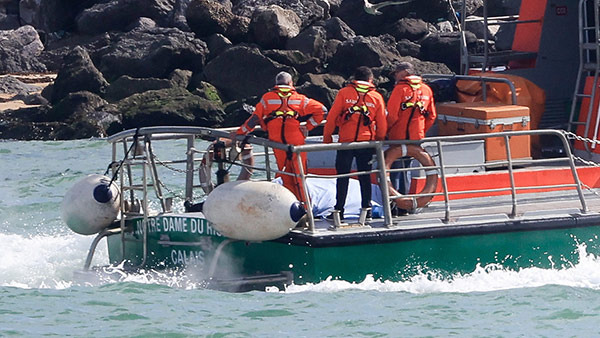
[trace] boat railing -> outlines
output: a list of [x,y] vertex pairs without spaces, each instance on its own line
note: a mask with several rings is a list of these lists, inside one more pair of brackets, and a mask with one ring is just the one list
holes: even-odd
[[[511,198],[511,210],[507,213],[510,218],[518,215],[518,206],[517,193],[545,189],[576,189],[583,213],[587,208],[579,179],[567,139],[561,130],[535,130],[533,131],[513,131],[483,134],[431,137],[416,141],[394,141],[342,143],[325,144],[321,143],[312,143],[296,146],[281,144],[254,136],[236,136],[237,141],[242,141],[264,150],[260,156],[264,159],[264,165],[250,166],[235,160],[231,165],[245,167],[264,172],[263,180],[270,180],[276,175],[294,175],[271,167],[274,162],[272,158],[273,149],[289,151],[297,154],[315,152],[370,148],[374,150],[376,162],[381,164],[385,163],[385,150],[390,147],[400,146],[404,144],[435,144],[437,164],[431,167],[387,169],[382,165],[377,165],[373,170],[340,175],[321,175],[309,170],[305,173],[301,157],[296,155],[298,168],[302,169],[297,175],[303,187],[304,199],[307,205],[307,232],[315,232],[315,222],[306,180],[311,177],[332,178],[355,176],[362,174],[372,174],[376,175],[382,196],[383,222],[386,227],[395,227],[391,211],[390,203],[399,196],[389,196],[387,178],[390,173],[417,170],[437,170],[441,187],[432,193],[417,193],[404,195],[400,197],[417,198],[425,196],[441,198],[444,204],[445,214],[442,221],[449,222],[452,214],[451,203],[452,196],[457,195],[508,192]],[[194,200],[194,189],[199,187],[193,184],[199,161],[195,156],[204,152],[195,148],[195,139],[214,140],[233,137],[229,131],[197,127],[152,127],[126,131],[108,138],[116,152],[116,144],[123,143],[123,151],[127,154],[127,148],[142,140],[146,156],[138,157],[134,153],[124,157],[125,170],[121,170],[120,175],[123,193],[135,187],[131,178],[131,165],[142,165],[142,184],[139,190],[144,191],[141,203],[143,217],[148,218],[148,187],[154,189],[159,201],[165,199],[160,190],[161,185],[156,169],[157,164],[176,163],[186,163],[185,173],[186,177],[185,192],[185,200]],[[448,187],[449,169],[472,167],[472,164],[445,164],[444,144],[484,140],[492,138],[502,138],[507,159],[481,165],[507,168],[510,185],[500,188],[478,189],[450,191]],[[565,157],[540,159],[514,159],[508,146],[513,136],[549,135],[559,138],[565,150]],[[563,163],[570,167],[573,183],[538,186],[524,186],[515,184],[515,167]],[[157,161],[152,151],[152,140],[187,139],[186,160]],[[164,212],[168,212],[167,203],[160,202]],[[114,170],[117,166],[117,156],[113,153]],[[124,204],[121,209],[126,213],[127,209]],[[124,220],[120,224],[124,231]]]
[[[441,186],[435,193],[419,193],[402,195],[401,197],[417,198],[427,196],[443,196],[445,211],[443,222],[449,222],[451,217],[451,195],[482,194],[497,192],[510,192],[511,200],[511,210],[508,216],[514,218],[518,213],[517,193],[522,192],[547,189],[576,189],[582,212],[587,212],[587,207],[578,175],[568,142],[563,132],[556,130],[534,130],[532,131],[514,131],[480,134],[432,137],[417,141],[406,141],[363,142],[339,144],[310,144],[292,147],[295,153],[333,150],[373,148],[378,163],[385,163],[384,152],[386,148],[406,144],[413,144],[434,143],[437,151],[439,165],[428,167],[421,167],[422,170],[438,170]],[[443,143],[454,142],[467,142],[475,140],[484,140],[492,138],[503,138],[504,150],[506,154],[506,160],[496,161],[492,163],[483,163],[483,166],[503,167],[507,168],[510,185],[502,188],[495,188],[449,191],[447,179],[449,168],[470,168],[473,164],[455,165],[445,165]],[[549,135],[559,138],[565,150],[565,157],[539,159],[514,159],[509,146],[511,136]],[[523,186],[515,184],[515,167],[537,165],[557,164],[562,163],[570,167],[573,183],[530,186]],[[344,175],[333,175],[299,174],[304,185],[306,177],[323,177],[332,178],[352,176],[368,173],[376,173],[382,196],[385,226],[390,227],[394,226],[389,203],[400,196],[389,196],[386,176],[392,172],[403,172],[415,170],[415,168],[386,169],[384,165],[378,165],[376,169],[368,172],[355,172]],[[314,221],[311,214],[309,214],[309,231],[314,231]],[[309,197],[305,187],[305,198],[308,202]],[[310,212],[312,208],[306,208]]]

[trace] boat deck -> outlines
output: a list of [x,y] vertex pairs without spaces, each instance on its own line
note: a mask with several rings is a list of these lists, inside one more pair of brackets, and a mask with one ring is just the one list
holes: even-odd
[[[593,191],[582,187],[600,188],[597,166],[575,167],[582,162],[572,156],[566,133],[558,130],[519,130],[476,134],[432,137],[421,141],[379,141],[323,144],[318,142],[297,146],[288,146],[253,136],[244,139],[243,143],[251,144],[265,152],[255,154],[257,164],[253,166],[235,161],[222,160],[218,163],[224,171],[226,163],[254,170],[257,178],[268,180],[278,174],[288,174],[272,168],[271,150],[277,149],[298,154],[321,154],[320,161],[313,161],[308,164],[310,168],[332,169],[335,150],[373,149],[377,163],[386,163],[386,150],[393,146],[408,155],[408,148],[417,145],[429,146],[435,165],[426,165],[416,168],[393,169],[379,166],[370,173],[382,183],[391,172],[411,172],[416,193],[406,197],[420,198],[434,196],[433,201],[425,208],[417,209],[415,213],[391,219],[377,218],[364,225],[335,227],[326,219],[315,219],[314,226],[298,227],[276,241],[301,245],[328,246],[374,243],[469,234],[582,227],[600,224],[600,196]],[[170,212],[170,200],[161,192],[164,184],[158,176],[157,164],[173,170],[170,166],[177,164],[185,165],[185,170],[175,170],[185,174],[185,201],[194,201],[194,189],[198,190],[196,172],[199,167],[210,179],[211,173],[201,168],[202,159],[193,156],[206,153],[195,148],[195,138],[210,140],[228,139],[230,134],[226,131],[197,127],[149,127],[136,130],[128,130],[110,137],[109,142],[113,143],[113,160],[121,158],[118,143],[123,143],[125,170],[131,176],[132,168],[142,166],[152,170],[141,170],[141,185],[134,185],[121,179],[121,190],[141,191],[137,196],[147,199],[149,190],[154,190],[163,212]],[[555,137],[562,145],[564,156],[536,159],[527,157],[516,158],[506,149],[506,160],[484,162],[483,143],[490,139],[504,139],[503,145],[510,144],[511,137]],[[186,158],[164,162],[155,158],[149,139],[156,141],[179,139],[186,142]],[[308,200],[306,180],[312,177],[333,179],[360,174],[356,173],[341,175],[324,171],[323,173],[299,174],[299,181],[306,186],[304,200]],[[144,137],[144,152],[149,155],[142,158],[129,155],[129,151],[140,141]],[[427,178],[436,175],[437,187],[427,187]],[[382,184],[382,200],[389,201],[388,189]],[[129,205],[135,205],[135,193],[124,195],[130,199]],[[585,196],[586,207],[582,206],[578,190]],[[413,171],[423,171],[425,176],[412,176]],[[449,199],[448,206],[443,202],[442,198]],[[517,203],[511,199],[514,191]]]
[[323,246],[330,245],[332,241],[337,241],[338,245],[344,242],[341,237],[350,242],[359,239],[364,242],[366,237],[373,236],[373,242],[380,242],[426,238],[509,231],[521,231],[563,228],[577,226],[586,226],[600,220],[600,189],[585,189],[584,193],[587,209],[584,213],[576,190],[572,190],[517,194],[517,209],[515,217],[511,217],[512,201],[510,195],[450,200],[449,220],[445,221],[446,211],[445,202],[432,202],[428,207],[419,209],[414,213],[393,218],[393,226],[387,228],[383,218],[375,218],[365,226],[351,224],[358,219],[348,218],[344,220],[352,225],[336,228],[332,222],[324,219],[315,219],[315,231],[311,232],[306,228],[297,228],[292,231],[291,242],[305,241],[309,246]]

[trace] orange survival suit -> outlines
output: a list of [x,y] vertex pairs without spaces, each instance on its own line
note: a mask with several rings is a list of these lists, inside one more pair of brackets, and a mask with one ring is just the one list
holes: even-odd
[[[305,143],[305,136],[299,123],[306,121],[307,131],[315,128],[323,120],[327,110],[323,104],[296,92],[294,86],[278,85],[263,95],[254,112],[238,130],[236,134],[246,134],[253,130],[256,125],[260,123],[261,127],[268,132],[268,139],[276,142],[294,145],[301,145]],[[279,149],[273,149],[279,170],[292,173],[298,173],[297,155]],[[299,180],[295,176],[281,175],[284,186],[294,193],[300,202],[304,200],[302,187]],[[306,173],[306,154],[302,153],[303,168]]]
[[[339,91],[327,119],[324,131],[324,143],[331,143],[335,127],[339,126],[339,142],[346,142],[384,140],[387,127],[385,115],[385,103],[382,96],[376,90],[371,81],[361,81],[355,80]],[[338,150],[336,154],[336,174],[345,174],[351,171],[352,163],[355,159],[357,170],[361,172],[370,171],[372,167],[371,160],[374,153],[373,148],[365,148],[361,149]],[[348,191],[349,177],[336,178],[336,202],[334,209],[340,211],[340,215],[343,219],[344,207]],[[361,194],[361,208],[367,208],[371,206],[371,188],[370,175],[364,174],[358,177]]]
[[434,103],[432,89],[422,81],[421,77],[412,75],[400,81],[396,84],[392,92],[388,101],[387,108],[388,113],[387,120],[388,126],[387,135],[389,140],[418,140],[424,138],[427,130],[434,124],[437,115]]
[[324,143],[332,143],[332,135],[336,126],[339,127],[339,138],[338,142],[347,142],[380,140],[384,140],[387,126],[385,115],[385,104],[382,96],[376,91],[372,83],[365,81],[354,81],[339,91],[329,113],[324,129]]

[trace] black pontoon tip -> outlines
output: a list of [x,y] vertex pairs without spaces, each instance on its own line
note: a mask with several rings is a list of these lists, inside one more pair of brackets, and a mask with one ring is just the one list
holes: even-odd
[[300,202],[296,201],[291,205],[290,210],[290,215],[291,219],[295,222],[298,222],[306,213],[306,211]]

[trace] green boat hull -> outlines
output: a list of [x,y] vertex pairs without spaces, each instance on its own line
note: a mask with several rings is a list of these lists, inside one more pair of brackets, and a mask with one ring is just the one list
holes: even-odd
[[206,219],[172,216],[161,216],[154,220],[157,225],[148,227],[146,257],[144,261],[143,233],[140,229],[140,220],[127,222],[134,228],[133,232],[124,233],[124,242],[119,234],[108,238],[109,255],[111,263],[116,264],[126,260],[129,266],[155,269],[192,267],[204,277],[233,278],[273,274],[290,271],[296,284],[315,283],[331,278],[360,283],[369,273],[376,279],[395,281],[405,280],[422,272],[433,272],[444,276],[472,272],[478,265],[483,266],[494,264],[511,269],[532,267],[549,268],[567,267],[579,263],[580,245],[585,244],[587,253],[600,254],[600,247],[596,234],[600,232],[600,225],[526,231],[510,231],[476,234],[463,234],[372,243],[362,242],[345,245],[315,245],[305,241],[302,246],[298,237],[291,233],[275,241],[253,243],[227,240],[210,227]]

